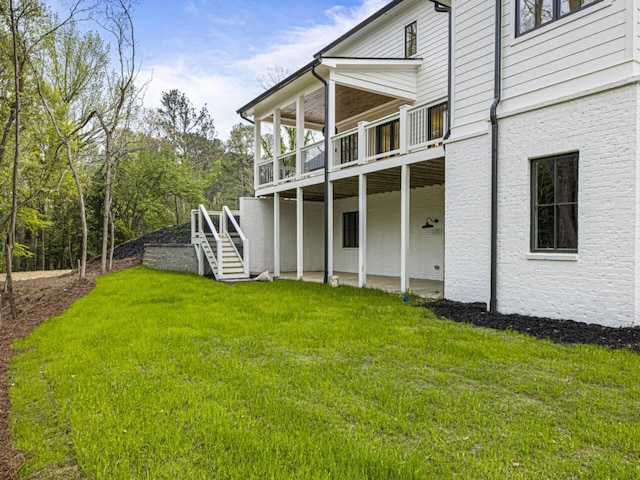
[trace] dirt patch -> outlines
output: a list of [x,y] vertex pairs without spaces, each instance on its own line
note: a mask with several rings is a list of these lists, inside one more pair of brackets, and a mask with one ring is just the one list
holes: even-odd
[[[70,270],[50,270],[46,271],[38,270],[40,271],[18,272],[13,273],[13,278],[14,282],[29,280],[40,278],[44,278],[55,277],[70,274],[74,271]],[[5,281],[6,274],[0,274],[0,284]]]
[[624,348],[640,354],[640,327],[624,328],[615,328],[566,320],[562,320],[518,315],[509,315],[487,312],[485,304],[475,303],[471,304],[440,300],[422,305],[431,310],[440,318],[445,318],[482,327],[504,330],[511,330],[541,338],[563,343],[572,343],[593,344],[618,349]]

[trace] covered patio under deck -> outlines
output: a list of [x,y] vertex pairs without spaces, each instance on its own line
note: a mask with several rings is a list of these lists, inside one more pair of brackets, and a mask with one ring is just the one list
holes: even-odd
[[[329,183],[329,262],[328,275],[338,275],[342,284],[378,288],[393,292],[410,291],[428,298],[443,296],[444,202],[444,159],[441,148],[435,148],[418,155],[393,158],[354,168],[360,175],[347,176],[347,171],[330,173],[330,177],[341,177]],[[309,250],[313,251],[323,244],[317,235],[312,241],[312,246],[303,241],[307,220],[303,204],[324,203],[324,185],[320,182],[303,187],[275,192],[274,227],[274,272],[276,277],[318,281],[323,281],[323,273],[303,260]],[[291,250],[292,244],[282,247],[280,201],[285,199],[295,200],[297,215],[286,215],[296,223],[286,229],[296,231],[296,246]],[[343,212],[359,213],[359,228],[355,229],[358,240],[356,245],[343,245]],[[294,272],[290,261],[285,262],[283,255],[289,258],[291,254],[295,255],[298,269]],[[310,216],[309,221],[314,225],[322,220],[321,214]],[[423,225],[427,217],[436,222],[428,230]],[[320,235],[322,230],[320,226],[312,228]],[[282,268],[286,262],[290,268]]]
[[[443,289],[444,283],[441,281],[411,278],[409,292],[427,299],[440,299],[443,295]],[[369,274],[367,277],[367,288],[378,289],[392,293],[401,293],[401,286],[400,277],[373,275]],[[338,277],[339,285],[346,285],[355,287],[359,287],[359,278],[357,273],[341,272],[336,271],[333,275]],[[304,271],[302,280],[310,282],[323,283],[324,272],[320,271],[314,271],[310,272]],[[297,280],[297,272],[281,272],[280,279]]]

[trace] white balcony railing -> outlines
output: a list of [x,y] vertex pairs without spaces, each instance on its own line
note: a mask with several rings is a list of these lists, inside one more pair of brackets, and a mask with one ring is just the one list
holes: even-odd
[[[357,127],[333,136],[331,140],[333,155],[331,169],[341,169],[360,164],[382,160],[387,158],[441,145],[447,122],[447,102],[441,102],[421,105],[414,107],[405,106],[400,108],[399,112],[370,122],[360,122]],[[271,159],[258,163],[258,186],[265,186],[302,178],[324,168],[324,140],[301,148],[301,172],[297,172],[296,152],[289,152],[276,158],[275,162]]]
[[258,164],[257,172],[258,176],[255,183],[259,186],[264,186],[272,184],[274,181],[274,163],[273,159],[268,159]]
[[340,169],[355,165],[379,160],[437,146],[441,143],[445,130],[447,110],[446,101],[435,104],[427,104],[414,107],[402,107],[398,113],[370,122],[361,122],[358,127],[344,132],[333,137],[332,141],[334,154],[332,168]]
[[303,173],[307,174],[324,168],[324,153],[325,147],[324,140],[307,146],[303,147],[301,151],[303,169]]

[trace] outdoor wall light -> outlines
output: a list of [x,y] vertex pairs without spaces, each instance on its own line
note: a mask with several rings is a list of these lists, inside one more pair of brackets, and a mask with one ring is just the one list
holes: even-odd
[[431,217],[427,217],[427,218],[424,225],[422,227],[423,229],[428,228],[434,228],[436,223],[438,223],[438,219],[432,219]]

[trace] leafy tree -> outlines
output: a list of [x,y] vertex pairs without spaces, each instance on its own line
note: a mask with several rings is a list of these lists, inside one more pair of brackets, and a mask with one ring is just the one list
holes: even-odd
[[238,124],[233,127],[226,145],[227,149],[222,161],[221,174],[219,184],[218,206],[220,207],[224,204],[228,204],[232,208],[239,208],[239,197],[253,195],[254,129],[250,126]]
[[201,183],[194,179],[189,166],[176,161],[176,154],[166,142],[148,137],[140,141],[145,143],[145,147],[129,154],[119,164],[118,180],[114,189],[114,210],[121,221],[120,227],[130,236],[139,236],[171,223],[179,224],[185,222],[185,213],[175,210],[175,205],[192,205],[203,201]]
[[182,167],[174,196],[173,194],[175,223],[182,223],[188,219],[194,195],[185,195],[180,192],[189,191],[197,184],[200,190],[199,199],[203,192],[211,204],[213,204],[220,180],[222,159],[225,153],[225,145],[217,138],[213,120],[205,106],[197,110],[185,94],[176,89],[162,93],[161,106],[151,116],[153,131],[172,148],[176,156],[176,162]]

